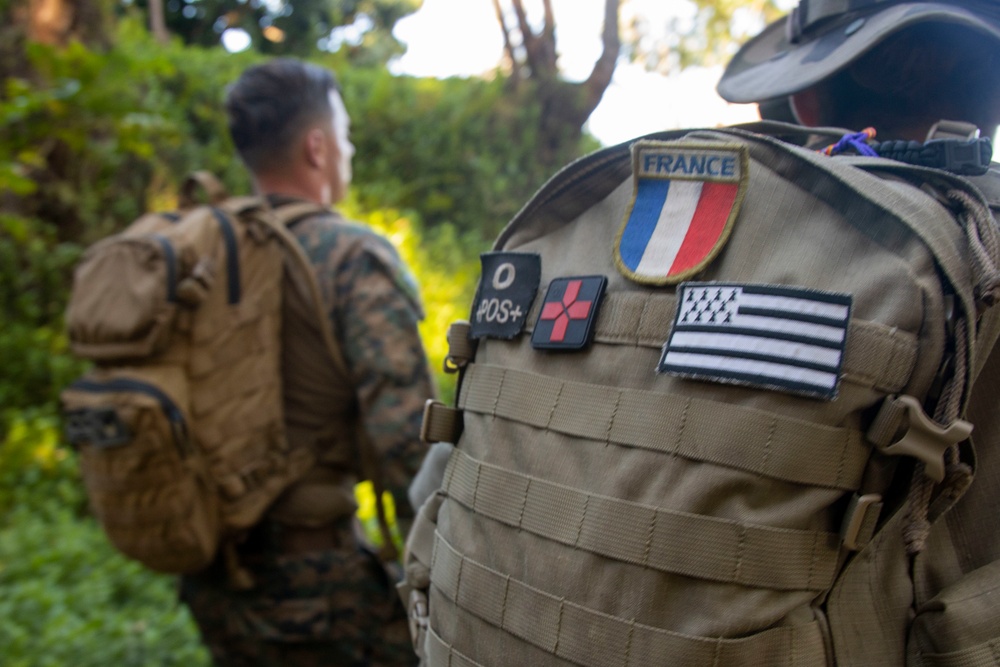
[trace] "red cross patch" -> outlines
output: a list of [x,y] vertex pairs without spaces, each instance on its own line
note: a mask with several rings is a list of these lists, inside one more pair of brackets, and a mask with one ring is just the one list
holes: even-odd
[[537,349],[562,349],[575,350],[585,348],[592,338],[594,324],[601,299],[606,288],[607,280],[604,276],[561,277],[554,279],[549,286],[532,335],[532,346]]

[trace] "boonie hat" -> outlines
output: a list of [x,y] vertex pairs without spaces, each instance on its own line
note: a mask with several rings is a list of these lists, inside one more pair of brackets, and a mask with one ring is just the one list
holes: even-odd
[[887,0],[800,0],[799,6],[783,19],[771,24],[742,47],[730,62],[717,87],[719,94],[729,102],[757,102],[789,95],[806,89],[845,67],[893,34],[918,23],[935,22],[964,26],[994,37],[1000,47],[1000,0],[961,0],[930,2]]

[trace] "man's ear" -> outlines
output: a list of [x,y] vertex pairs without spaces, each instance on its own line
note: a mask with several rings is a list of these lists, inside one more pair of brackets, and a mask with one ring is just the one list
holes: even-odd
[[304,156],[309,166],[318,169],[326,169],[328,160],[330,159],[327,140],[323,131],[319,128],[312,128],[306,132],[303,141],[303,146]]
[[808,127],[818,127],[821,123],[821,101],[818,89],[815,86],[796,93],[790,96],[789,100],[792,111],[801,125]]

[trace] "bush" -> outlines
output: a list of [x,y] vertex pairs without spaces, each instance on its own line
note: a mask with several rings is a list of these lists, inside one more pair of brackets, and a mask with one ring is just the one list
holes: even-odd
[[208,653],[201,647],[195,627],[186,609],[178,603],[173,578],[154,574],[114,552],[92,519],[82,519],[66,509],[40,521],[31,506],[19,505],[8,514],[0,528],[0,619],[0,639],[6,667],[85,667],[169,665],[209,666]]
[[83,667],[167,665],[208,666],[208,655],[200,645],[196,630],[185,608],[178,604],[173,578],[152,573],[115,552],[93,519],[85,515],[85,501],[73,452],[60,445],[59,420],[52,410],[36,407],[8,417],[8,429],[0,451],[0,619],[0,645],[6,667]]
[[[490,241],[538,187],[551,175],[551,169],[542,164],[537,157],[537,135],[539,108],[509,94],[503,80],[453,79],[442,80],[392,76],[387,71],[345,70],[341,76],[346,101],[354,120],[352,135],[358,151],[355,159],[356,191],[360,205],[369,210],[388,208],[417,212],[429,230],[444,224],[454,225],[460,235],[473,234]],[[572,147],[563,158],[567,162],[591,144],[585,141],[580,147]]]

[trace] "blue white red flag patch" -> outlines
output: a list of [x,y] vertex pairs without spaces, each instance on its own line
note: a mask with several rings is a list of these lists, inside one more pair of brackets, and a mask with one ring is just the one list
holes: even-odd
[[743,200],[748,181],[748,152],[745,146],[714,143],[639,141],[632,147],[634,196],[616,240],[615,261],[620,272],[634,282],[659,285],[676,284],[700,272],[720,251],[727,241]]
[[592,339],[599,306],[607,284],[607,278],[603,276],[585,276],[558,278],[553,280],[549,286],[532,335],[532,346],[537,349],[552,349],[577,350],[586,347]]
[[679,287],[677,312],[670,336],[663,350],[657,371],[682,377],[760,387],[833,400],[836,396],[841,376],[852,302],[850,295],[787,287],[714,283],[685,283]]

